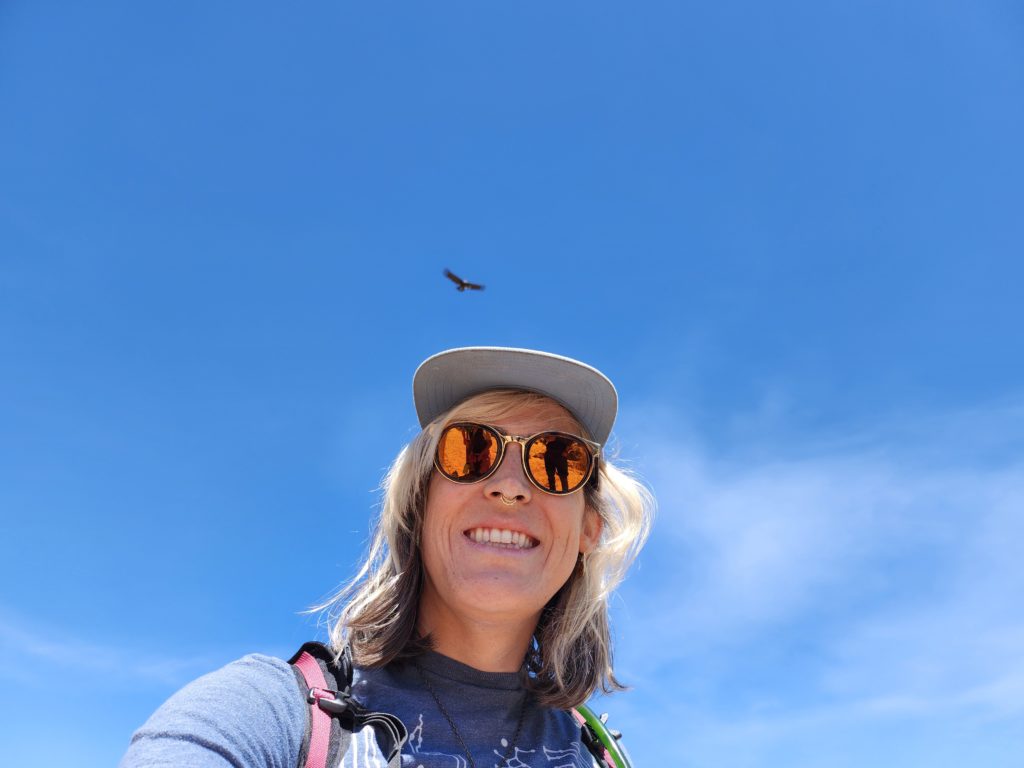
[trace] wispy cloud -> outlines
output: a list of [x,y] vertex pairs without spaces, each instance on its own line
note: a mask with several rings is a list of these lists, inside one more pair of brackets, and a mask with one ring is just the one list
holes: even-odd
[[[828,443],[779,445],[777,460],[762,446],[742,460],[708,449],[692,435],[682,439],[649,433],[644,454],[661,458],[645,470],[659,497],[661,512],[641,574],[626,583],[620,614],[643,617],[643,632],[622,630],[619,654],[637,685],[659,687],[672,680],[676,716],[688,706],[681,688],[700,696],[707,709],[689,720],[701,738],[779,738],[819,735],[823,723],[952,716],[991,719],[1019,718],[1024,712],[1024,592],[1024,465],[1022,409],[1012,407],[901,421]],[[786,664],[789,674],[766,667],[772,660]]]
[[63,675],[70,671],[79,682],[89,678],[104,679],[113,684],[125,682],[144,682],[166,687],[178,687],[200,673],[211,670],[215,662],[212,656],[194,657],[159,656],[124,646],[91,642],[70,635],[53,627],[44,630],[7,610],[0,609],[0,676],[26,684],[38,684],[40,664],[45,664],[50,676]]

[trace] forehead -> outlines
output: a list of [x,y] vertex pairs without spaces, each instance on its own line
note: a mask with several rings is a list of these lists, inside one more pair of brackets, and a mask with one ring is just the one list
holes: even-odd
[[577,421],[565,407],[548,397],[534,393],[507,391],[486,392],[472,397],[450,411],[448,421],[465,420],[483,421],[507,431],[525,434],[548,430],[563,431],[584,436],[584,432]]
[[549,400],[534,407],[519,407],[512,410],[505,416],[494,421],[494,425],[511,432],[528,435],[536,432],[552,430],[579,434],[581,430],[577,422],[565,408],[553,401]]

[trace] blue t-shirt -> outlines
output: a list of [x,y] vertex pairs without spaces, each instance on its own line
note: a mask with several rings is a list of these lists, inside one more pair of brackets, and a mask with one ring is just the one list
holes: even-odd
[[[414,664],[394,664],[382,669],[355,669],[353,694],[367,709],[395,713],[406,725],[410,737],[402,751],[402,768],[467,768],[466,752],[455,731],[471,752],[476,768],[591,768],[592,761],[580,738],[580,730],[569,714],[537,705],[522,688],[517,673],[485,673],[434,652],[420,657],[418,670]],[[120,768],[156,768],[186,766],[204,768],[295,768],[308,724],[308,708],[291,667],[281,659],[251,654],[195,681],[178,691],[135,733]],[[336,768],[387,768],[371,726],[352,735],[350,747]],[[422,684],[425,675],[434,694]],[[441,710],[456,724],[454,730]]]

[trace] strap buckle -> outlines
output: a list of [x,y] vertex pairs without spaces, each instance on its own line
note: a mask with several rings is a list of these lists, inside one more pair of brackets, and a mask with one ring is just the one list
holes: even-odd
[[342,691],[335,691],[327,689],[315,687],[311,687],[307,693],[306,700],[311,705],[315,704],[322,710],[331,714],[341,714],[347,711],[352,701],[349,689]]

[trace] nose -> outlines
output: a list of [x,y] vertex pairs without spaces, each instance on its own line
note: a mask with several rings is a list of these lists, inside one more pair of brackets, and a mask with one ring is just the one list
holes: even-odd
[[485,480],[483,489],[486,496],[499,502],[502,498],[511,499],[524,503],[529,502],[532,496],[532,487],[524,473],[522,461],[522,445],[513,442],[505,447],[505,454],[499,467],[492,475]]

